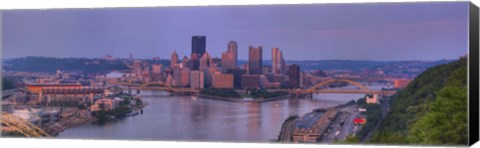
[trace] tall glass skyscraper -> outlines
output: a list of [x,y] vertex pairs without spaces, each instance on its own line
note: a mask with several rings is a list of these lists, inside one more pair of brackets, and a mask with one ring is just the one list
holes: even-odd
[[203,55],[206,51],[206,36],[193,36],[192,39],[192,54],[197,54],[197,57],[202,57]]
[[201,58],[206,51],[206,36],[193,36],[192,39],[192,53],[191,55],[192,65],[191,69],[194,70],[199,70],[199,65],[200,56]]

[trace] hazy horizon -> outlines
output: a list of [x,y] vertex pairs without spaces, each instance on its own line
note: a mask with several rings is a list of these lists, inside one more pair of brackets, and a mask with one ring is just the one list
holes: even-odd
[[[365,60],[345,59],[325,59],[311,60],[307,59],[301,60],[289,60],[285,59],[286,62],[290,61],[290,62],[294,61],[295,62],[300,61],[298,62],[313,61],[358,61],[377,62],[395,62],[414,61],[430,62],[437,61],[445,61],[443,60],[450,61],[454,61],[459,59],[460,57],[456,58],[441,59],[427,60]],[[105,57],[59,57],[41,56],[23,56],[23,57],[3,58],[1,59],[4,60],[9,60],[22,58],[33,57],[55,58],[60,58],[65,59],[72,58],[81,59],[79,58],[92,59],[102,59]],[[153,60],[153,58],[137,58],[139,59],[134,58],[134,60]],[[129,59],[128,57],[115,57],[115,58],[124,60]],[[238,59],[238,61],[247,62],[248,62],[248,59]],[[162,58],[159,60],[165,60],[170,61],[170,58]],[[266,61],[268,62],[272,60],[270,59],[264,59],[261,61]]]
[[207,38],[207,52],[214,57],[221,57],[221,53],[227,50],[227,43],[232,40],[237,42],[239,59],[244,60],[248,59],[248,46],[263,46],[263,57],[265,61],[271,58],[271,48],[280,47],[286,61],[327,60],[407,61],[415,60],[430,61],[449,59],[456,59],[468,53],[468,2],[422,2],[418,3],[393,3],[278,5],[222,6],[131,8],[80,9],[44,10],[2,10],[2,58],[13,58],[30,56],[99,58],[109,54],[115,57],[128,58],[131,52],[134,58],[149,59],[157,56],[163,59],[168,59],[175,50],[181,59],[184,55],[189,56],[191,51],[191,36],[204,34]]

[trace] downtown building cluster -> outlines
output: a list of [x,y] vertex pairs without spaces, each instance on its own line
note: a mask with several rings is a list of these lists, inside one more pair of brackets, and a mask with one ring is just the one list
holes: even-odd
[[227,45],[227,50],[221,53],[221,58],[212,57],[207,51],[206,36],[192,36],[191,55],[180,58],[176,51],[171,54],[170,61],[170,65],[166,66],[159,64],[148,65],[139,60],[134,60],[132,68],[132,73],[136,75],[138,79],[144,83],[155,82],[159,82],[172,87],[188,87],[196,89],[209,88],[241,89],[252,88],[298,88],[303,86],[303,80],[304,74],[298,65],[287,65],[283,57],[283,54],[280,48],[271,48],[272,60],[272,65],[263,65],[263,46],[248,46],[248,62],[245,64],[239,64],[238,55],[239,50],[238,45],[235,41],[230,41]]

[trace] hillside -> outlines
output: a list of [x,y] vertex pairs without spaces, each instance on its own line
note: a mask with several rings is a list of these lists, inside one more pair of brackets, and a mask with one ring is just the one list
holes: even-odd
[[18,58],[5,61],[3,65],[3,70],[21,71],[34,72],[54,72],[57,70],[78,71],[82,71],[87,73],[94,72],[108,72],[112,70],[124,70],[129,69],[124,63],[123,61],[110,61],[99,59],[75,58],[61,58],[39,57],[26,57],[22,58]]
[[436,66],[428,69],[416,78],[404,89],[392,97],[390,111],[380,126],[375,132],[374,136],[369,142],[375,143],[416,144],[467,144],[468,135],[467,130],[467,63],[466,58],[450,63]]

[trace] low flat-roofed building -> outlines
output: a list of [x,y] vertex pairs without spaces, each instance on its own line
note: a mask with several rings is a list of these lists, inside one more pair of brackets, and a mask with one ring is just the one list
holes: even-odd
[[315,142],[321,138],[321,134],[325,131],[329,124],[337,115],[337,111],[334,109],[331,109],[327,110],[320,110],[308,113],[303,116],[300,120],[296,121],[294,126],[293,135],[292,137],[294,142]]
[[230,89],[234,87],[234,75],[232,74],[214,74],[213,77],[213,88],[226,88]]
[[114,109],[119,106],[119,101],[115,99],[109,99],[103,98],[105,99],[99,99],[91,106],[90,110],[93,111],[101,111],[99,110],[109,111]]

